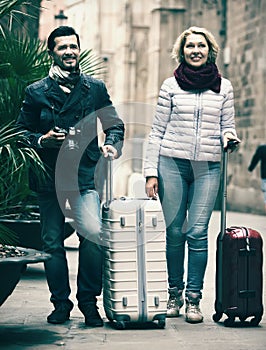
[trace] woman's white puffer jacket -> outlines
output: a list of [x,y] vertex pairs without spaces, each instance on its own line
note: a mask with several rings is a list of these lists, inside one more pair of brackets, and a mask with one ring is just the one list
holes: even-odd
[[208,161],[219,162],[221,158],[221,144],[224,133],[228,131],[236,135],[234,113],[234,104],[233,89],[229,80],[222,78],[221,89],[219,93],[208,90],[203,92],[187,91],[182,90],[173,76],[164,81],[160,90],[157,107],[151,131],[149,136],[144,167],[144,176],[158,176],[158,164],[160,155],[197,161]]

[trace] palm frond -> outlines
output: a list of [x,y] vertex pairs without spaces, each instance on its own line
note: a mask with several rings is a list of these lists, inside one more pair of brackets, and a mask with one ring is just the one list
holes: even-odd
[[21,0],[1,0],[0,5],[0,19],[5,16],[10,14],[13,11],[19,8],[19,6],[23,5],[24,4],[30,4],[30,2],[29,1]]
[[81,52],[80,57],[80,66],[83,73],[98,77],[99,79],[102,75],[106,74],[106,67],[104,61],[101,57],[95,55],[92,51],[92,49],[88,49]]
[[12,33],[6,33],[5,37],[0,38],[0,104],[0,122],[1,124],[17,118],[21,107],[25,88],[29,84],[44,77],[48,72],[50,64],[50,59],[44,43],[37,39],[31,39],[24,34]]
[[17,207],[20,202],[21,204],[30,193],[27,180],[28,178],[28,172],[29,168],[41,178],[46,176],[45,168],[40,158],[34,149],[27,147],[21,147],[17,146],[24,140],[23,132],[17,130],[13,123],[8,123],[1,128],[0,139],[0,211],[0,215],[12,211],[12,209]]
[[[0,50],[1,64],[9,65],[9,77],[14,77],[24,83],[28,84],[36,80],[43,78],[43,76],[47,74],[49,67],[50,63],[50,59],[44,43],[37,39],[32,39],[29,37],[20,33],[16,34],[12,33],[6,33],[5,38],[1,38],[0,43]],[[6,72],[3,73],[7,74]]]
[[0,125],[3,125],[8,122],[16,119],[20,111],[24,94],[25,84],[17,82],[17,84],[15,79],[11,78],[7,79],[0,79]]
[[16,233],[12,230],[7,227],[3,224],[0,224],[0,230],[1,234],[0,239],[0,244],[7,245],[13,245],[18,243],[18,237]]

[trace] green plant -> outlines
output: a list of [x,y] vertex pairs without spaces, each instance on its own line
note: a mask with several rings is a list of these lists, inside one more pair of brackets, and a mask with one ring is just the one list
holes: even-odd
[[[24,210],[25,204],[25,199],[30,195],[30,190],[27,184],[28,171],[30,167],[36,173],[41,177],[46,176],[46,173],[43,164],[35,150],[24,145],[23,133],[18,131],[12,122],[0,128],[0,217],[4,217]],[[14,240],[14,235],[10,236],[11,232],[1,225],[0,230],[0,243],[10,243]],[[18,147],[20,142],[21,147]]]
[[40,79],[46,75],[48,71],[49,57],[45,49],[44,44],[37,39],[31,39],[24,35],[20,34],[6,33],[6,35],[0,38],[0,54],[1,58],[0,63],[0,122],[2,123],[17,119],[21,106],[25,88],[29,84]]
[[98,56],[94,54],[92,49],[89,49],[82,51],[80,55],[80,67],[82,72],[86,74],[100,78],[106,75],[106,67],[104,63],[104,60]]
[[[0,19],[6,19],[6,25],[7,23],[9,30],[12,26],[12,20],[19,21],[19,19],[16,14],[21,14],[20,7],[22,5],[27,5],[31,4],[27,1],[23,0],[1,0],[0,5]],[[1,24],[0,28],[3,33],[3,27]]]

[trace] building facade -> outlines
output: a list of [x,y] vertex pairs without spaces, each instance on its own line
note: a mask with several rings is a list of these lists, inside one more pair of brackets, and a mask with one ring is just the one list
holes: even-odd
[[81,37],[82,49],[92,48],[97,55],[102,56],[108,68],[105,80],[113,101],[127,124],[127,159],[119,165],[128,178],[132,172],[141,172],[141,166],[146,139],[151,125],[160,85],[165,78],[173,74],[176,63],[170,57],[173,44],[177,36],[185,29],[192,25],[207,27],[214,35],[221,48],[217,63],[222,74],[231,80],[234,87],[237,130],[242,141],[239,150],[230,156],[228,198],[229,208],[233,210],[263,213],[263,201],[260,185],[259,166],[252,174],[246,171],[252,155],[258,145],[266,142],[266,125],[264,112],[266,108],[265,89],[266,63],[265,29],[266,0],[108,0],[68,0],[54,1],[42,0],[43,7],[40,24],[40,36],[43,40],[55,25],[54,16],[62,9],[67,17],[66,23],[76,28]]

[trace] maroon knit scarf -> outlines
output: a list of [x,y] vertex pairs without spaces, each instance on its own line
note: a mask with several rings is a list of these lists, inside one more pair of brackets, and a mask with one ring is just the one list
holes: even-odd
[[221,82],[221,76],[218,71],[218,69],[215,63],[209,63],[197,69],[194,69],[185,63],[181,63],[178,67],[174,72],[174,75],[181,89],[188,91],[193,90],[211,90],[217,93],[220,92]]

